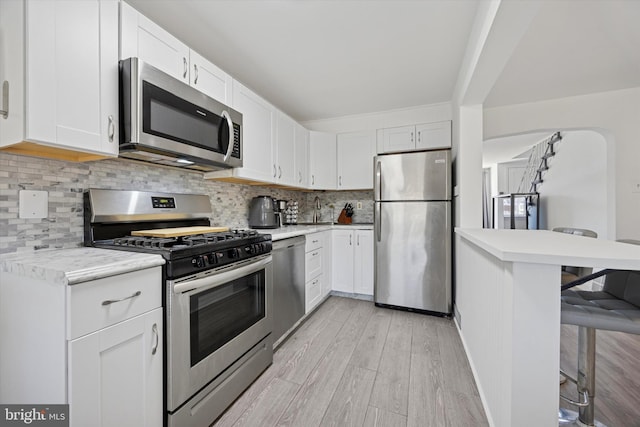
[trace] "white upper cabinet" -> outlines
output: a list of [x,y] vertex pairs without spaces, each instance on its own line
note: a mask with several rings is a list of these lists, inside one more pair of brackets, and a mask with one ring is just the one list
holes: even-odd
[[120,38],[120,59],[136,57],[162,71],[188,84],[209,96],[223,103],[230,103],[232,80],[231,76],[190,48],[168,32],[141,14],[128,4],[122,2],[120,10],[121,23]]
[[2,146],[16,145],[5,148],[6,151],[72,160],[90,160],[105,156],[117,156],[118,150],[118,0],[62,1],[2,2],[1,16],[4,24],[5,20],[13,20],[2,42],[12,46],[10,50],[2,49],[2,53],[14,51],[25,61],[2,57],[2,61],[8,67],[3,79],[8,81],[10,110],[8,118],[1,124],[8,129],[2,132]]
[[415,126],[405,126],[401,127],[389,128],[383,130],[383,152],[391,152],[406,151],[415,149]]
[[376,149],[376,135],[374,131],[345,133],[337,135],[337,190],[373,189],[373,159]]
[[276,142],[273,146],[273,158],[276,160],[274,165],[276,174],[275,179],[275,183],[286,185],[296,186],[297,181],[295,175],[295,132],[296,122],[278,110],[277,112]]
[[125,59],[131,57],[137,57],[158,69],[188,84],[189,80],[189,68],[190,50],[186,45],[159,26],[141,14],[128,4],[121,2],[120,7],[121,26],[120,39],[120,59]]
[[232,80],[231,76],[193,50],[190,50],[190,85],[211,97],[225,104],[229,104],[231,100]]
[[443,122],[432,123],[426,124],[416,125],[416,150],[431,149],[451,148],[451,121],[445,121]]
[[451,147],[451,121],[443,121],[434,123],[414,125],[382,129],[378,134],[378,138],[382,140],[382,144],[378,144],[378,152],[383,153],[447,148]]
[[310,134],[308,130],[301,125],[297,124],[295,126],[295,160],[294,164],[295,168],[295,174],[296,186],[303,188],[308,187],[308,165],[309,161],[308,157],[309,151],[309,142]]
[[206,177],[215,178],[231,174],[233,178],[270,182],[274,180],[275,168],[272,149],[275,127],[275,110],[269,103],[234,79],[232,87],[232,107],[243,114],[242,136],[243,140],[243,167],[222,171],[209,173]]
[[311,131],[309,143],[309,170],[308,187],[312,189],[325,190],[335,190],[337,181],[336,156],[336,134],[323,132]]

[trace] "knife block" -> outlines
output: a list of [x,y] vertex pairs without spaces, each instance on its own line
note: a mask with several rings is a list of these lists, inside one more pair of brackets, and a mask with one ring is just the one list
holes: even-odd
[[348,217],[345,209],[342,209],[337,221],[340,224],[351,224],[352,222],[352,217]]

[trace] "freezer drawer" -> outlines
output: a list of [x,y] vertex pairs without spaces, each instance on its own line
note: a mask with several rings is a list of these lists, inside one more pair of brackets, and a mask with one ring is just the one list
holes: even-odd
[[450,202],[375,202],[375,258],[374,301],[379,304],[384,304],[448,314],[451,314],[451,241]]
[[377,156],[374,161],[374,198],[378,201],[442,201],[451,199],[451,167],[450,150],[430,151],[383,155]]

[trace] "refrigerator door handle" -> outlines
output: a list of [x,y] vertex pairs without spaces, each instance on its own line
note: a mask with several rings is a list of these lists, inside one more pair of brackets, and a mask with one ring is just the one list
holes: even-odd
[[377,160],[376,163],[376,176],[375,185],[378,195],[377,200],[382,200],[382,184],[381,165],[381,161]]
[[381,211],[380,206],[380,202],[375,202],[374,205],[374,220],[375,224],[374,224],[376,239],[379,243],[381,240],[381,216],[380,218]]

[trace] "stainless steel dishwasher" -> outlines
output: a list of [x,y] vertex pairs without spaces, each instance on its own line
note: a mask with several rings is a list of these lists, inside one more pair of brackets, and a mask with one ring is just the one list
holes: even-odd
[[273,248],[272,252],[273,260],[273,336],[275,343],[304,315],[305,309],[305,236],[300,236],[273,242]]

